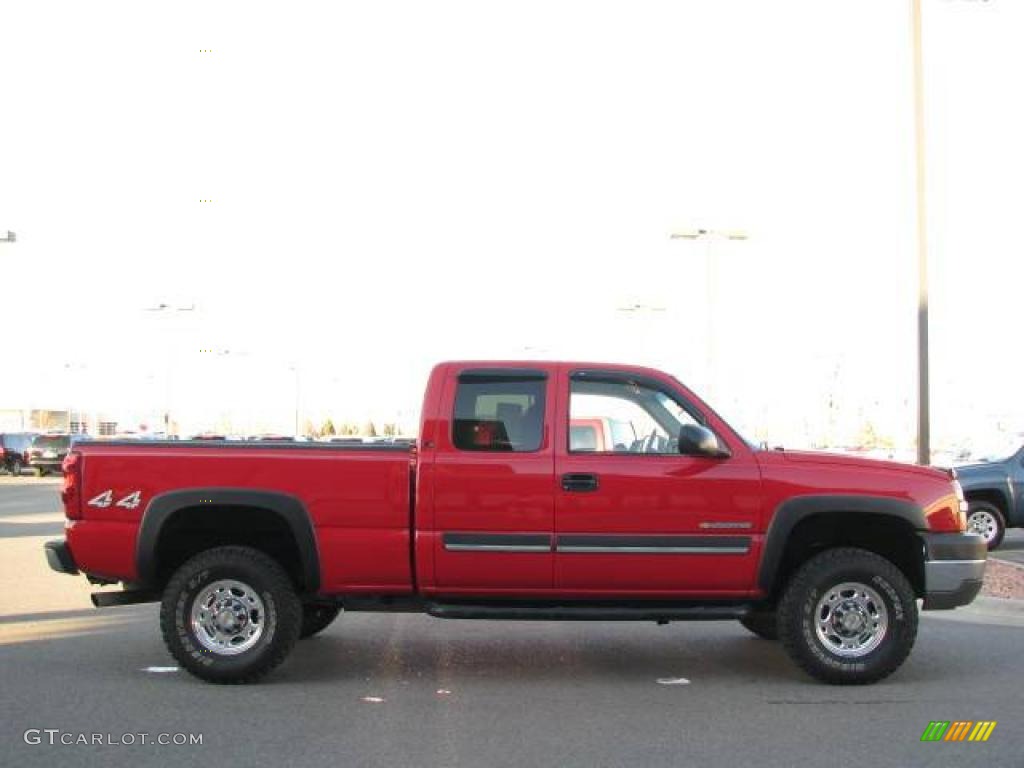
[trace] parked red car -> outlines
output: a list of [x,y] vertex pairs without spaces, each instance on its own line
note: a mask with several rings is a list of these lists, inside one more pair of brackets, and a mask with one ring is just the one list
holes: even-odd
[[[918,627],[918,598],[926,609],[949,609],[972,601],[981,586],[987,550],[980,536],[965,533],[964,499],[952,474],[929,468],[829,455],[755,448],[677,380],[656,370],[616,365],[508,362],[449,362],[433,369],[424,397],[419,445],[294,443],[94,442],[76,445],[64,465],[63,503],[68,520],[65,539],[45,544],[50,566],[64,573],[84,572],[95,583],[124,582],[126,591],[93,595],[97,606],[161,599],[161,625],[166,644],[181,666],[212,682],[252,682],[283,661],[299,638],[317,633],[344,610],[422,611],[441,618],[638,620],[662,622],[731,618],[762,637],[781,639],[788,653],[806,672],[828,683],[870,683],[895,671],[911,650]],[[571,441],[572,427],[598,423],[615,425],[634,439]]]

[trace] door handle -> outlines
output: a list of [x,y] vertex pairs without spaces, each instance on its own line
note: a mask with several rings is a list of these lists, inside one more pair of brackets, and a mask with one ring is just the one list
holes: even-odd
[[598,490],[599,486],[598,477],[596,474],[588,473],[567,473],[562,476],[561,481],[563,490],[569,492],[590,492]]

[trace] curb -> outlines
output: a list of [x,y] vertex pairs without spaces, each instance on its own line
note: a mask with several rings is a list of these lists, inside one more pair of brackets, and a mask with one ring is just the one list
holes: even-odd
[[921,617],[926,620],[937,619],[944,622],[1007,626],[1011,627],[1024,628],[1024,600],[978,596],[971,604],[953,610],[921,612]]
[[1019,616],[1024,616],[1024,600],[1020,599],[994,597],[979,595],[968,605],[956,610],[967,612],[973,611],[990,615]]
[[1011,560],[1004,559],[997,556],[993,556],[989,555],[987,559],[990,560],[995,561],[1003,565],[1007,565],[1013,567],[1024,570],[1024,564]]

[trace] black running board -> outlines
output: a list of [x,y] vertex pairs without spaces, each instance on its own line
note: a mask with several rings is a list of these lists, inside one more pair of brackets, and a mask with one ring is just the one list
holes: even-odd
[[426,613],[437,618],[454,619],[562,620],[599,621],[651,621],[666,623],[671,621],[718,620],[734,620],[746,616],[750,610],[750,603],[707,604],[653,603],[618,603],[576,602],[566,603],[531,602],[518,601],[481,603],[480,602],[426,602],[425,607]]
[[126,591],[95,592],[91,594],[91,599],[95,607],[99,608],[153,602],[160,601],[160,595],[157,591],[125,590]]

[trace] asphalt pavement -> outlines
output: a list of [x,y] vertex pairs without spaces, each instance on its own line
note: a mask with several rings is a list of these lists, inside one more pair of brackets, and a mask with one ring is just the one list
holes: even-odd
[[[28,479],[0,487],[0,766],[191,766],[197,764],[319,766],[830,766],[1024,766],[1024,697],[1020,690],[1024,633],[1024,612],[990,609],[992,602],[946,614],[924,614],[916,647],[907,663],[891,679],[869,687],[844,688],[821,685],[803,675],[776,644],[756,639],[735,623],[647,624],[444,621],[416,615],[356,614],[344,616],[321,636],[301,642],[291,658],[262,684],[241,687],[204,685],[176,668],[160,639],[155,605],[93,610],[84,578],[54,574],[44,565],[42,542],[61,533],[56,483]],[[931,720],[997,720],[988,743],[921,743],[922,732]],[[202,734],[202,745],[142,744],[140,735]],[[117,744],[59,744],[95,736]]]

